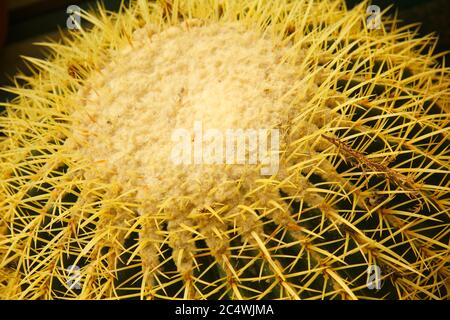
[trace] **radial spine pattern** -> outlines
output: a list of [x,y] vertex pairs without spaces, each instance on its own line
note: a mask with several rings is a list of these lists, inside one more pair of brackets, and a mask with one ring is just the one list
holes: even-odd
[[[396,17],[383,16],[380,30],[367,28],[366,2],[348,11],[343,1],[281,0],[182,0],[150,2],[137,0],[113,14],[100,6],[94,13],[82,13],[82,29],[67,34],[60,43],[40,43],[49,50],[49,60],[29,59],[33,75],[18,74],[14,87],[4,88],[18,97],[2,105],[0,147],[0,298],[5,299],[353,299],[448,299],[450,295],[449,249],[450,203],[449,70],[439,54],[433,54],[434,36],[418,37],[416,26],[398,27]],[[184,126],[190,135],[198,120],[206,129],[266,129],[279,136],[276,170],[262,175],[263,164],[175,163],[171,161],[173,130]],[[378,285],[367,280],[376,269]]]

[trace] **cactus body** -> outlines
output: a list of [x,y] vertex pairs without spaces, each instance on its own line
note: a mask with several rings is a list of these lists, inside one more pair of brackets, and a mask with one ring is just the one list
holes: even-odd
[[[434,37],[420,37],[410,28],[398,28],[395,18],[382,17],[380,29],[367,28],[366,2],[349,11],[343,1],[293,1],[285,0],[135,2],[113,14],[100,7],[97,14],[83,14],[83,21],[93,28],[75,31],[61,43],[45,43],[52,53],[50,60],[27,59],[37,67],[33,76],[18,75],[16,86],[7,89],[18,97],[5,104],[0,124],[5,134],[0,139],[0,299],[100,299],[123,298],[162,299],[446,299],[450,296],[449,241],[449,107],[449,71],[433,53]],[[264,164],[172,163],[171,156],[174,129],[184,127],[193,138],[196,121],[201,121],[204,130],[276,128],[280,135],[276,170],[267,175],[260,172]],[[255,148],[246,155],[258,158]]]

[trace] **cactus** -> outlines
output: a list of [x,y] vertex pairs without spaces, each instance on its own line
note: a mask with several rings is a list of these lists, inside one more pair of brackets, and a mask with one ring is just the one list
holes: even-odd
[[[3,89],[17,96],[2,106],[0,148],[0,297],[4,299],[380,299],[445,299],[450,296],[449,241],[449,71],[439,54],[433,54],[434,36],[418,37],[416,26],[398,27],[396,18],[383,13],[380,28],[367,28],[367,1],[348,11],[342,0],[313,1],[267,0],[158,1],[149,3],[138,0],[112,14],[100,5],[96,13],[82,12],[82,29],[73,31],[60,42],[40,43],[50,51],[48,60],[25,58],[32,65],[33,75],[17,74],[14,86]],[[261,175],[261,164],[175,164],[170,161],[171,132],[182,125],[190,129],[196,119],[209,128],[274,128],[280,130],[279,166],[272,175]]]

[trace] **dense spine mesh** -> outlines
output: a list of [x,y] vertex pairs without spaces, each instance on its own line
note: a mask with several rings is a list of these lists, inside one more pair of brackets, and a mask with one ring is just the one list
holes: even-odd
[[[19,299],[195,298],[272,299],[448,299],[450,290],[449,249],[449,158],[449,70],[432,51],[436,41],[432,36],[418,37],[413,26],[398,28],[396,18],[383,16],[381,30],[369,30],[365,27],[367,2],[347,11],[343,1],[293,1],[285,0],[205,1],[136,1],[116,14],[107,12],[100,6],[97,14],[83,14],[83,20],[92,23],[92,28],[75,31],[61,43],[44,43],[53,54],[50,60],[26,59],[36,67],[33,76],[17,75],[16,86],[4,89],[18,95],[12,102],[4,103],[5,111],[0,118],[0,195],[0,298]],[[185,197],[138,197],[139,190],[86,173],[93,167],[89,160],[78,158],[65,141],[73,134],[78,93],[90,77],[112,61],[118,51],[133,44],[133,32],[145,26],[154,26],[156,33],[192,20],[196,19],[206,26],[219,22],[236,23],[264,34],[290,49],[285,62],[297,65],[303,77],[294,79],[290,89],[307,88],[290,102],[292,110],[284,128],[279,172],[271,176],[236,179],[234,196],[225,202],[196,207]],[[367,268],[375,264],[381,268],[382,286],[378,291],[367,288]],[[79,266],[80,288],[68,287],[70,266]]]

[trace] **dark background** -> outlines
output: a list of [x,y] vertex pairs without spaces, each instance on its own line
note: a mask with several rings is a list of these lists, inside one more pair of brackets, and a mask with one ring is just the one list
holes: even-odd
[[[7,33],[3,45],[0,49],[0,87],[10,83],[10,78],[19,70],[27,70],[20,56],[24,55],[38,57],[42,57],[42,49],[33,45],[34,42],[59,38],[58,27],[64,32],[67,17],[66,8],[73,3],[84,9],[95,6],[97,0],[0,0],[0,44],[2,36],[2,25],[7,25]],[[371,3],[378,5],[382,10],[392,5],[391,15],[397,10],[399,19],[401,19],[403,24],[422,22],[421,34],[425,35],[434,32],[439,35],[437,51],[442,52],[450,50],[450,27],[449,23],[450,13],[450,0],[402,0],[398,1],[376,0]],[[104,2],[107,9],[115,11],[119,8],[120,0],[106,0]],[[349,9],[362,1],[356,0],[346,0]],[[8,19],[2,18],[2,5],[8,13]],[[0,101],[8,97],[4,92],[0,92]],[[448,53],[446,58],[450,58]]]

